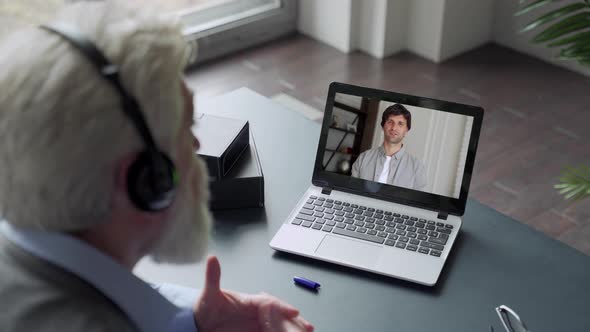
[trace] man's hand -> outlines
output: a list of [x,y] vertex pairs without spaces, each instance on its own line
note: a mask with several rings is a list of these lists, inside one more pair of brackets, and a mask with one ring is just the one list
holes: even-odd
[[267,294],[249,295],[220,289],[221,268],[217,258],[213,256],[207,259],[205,287],[194,309],[196,324],[200,332],[223,332],[227,331],[260,332],[313,332],[313,326],[301,317],[298,310],[277,298]]

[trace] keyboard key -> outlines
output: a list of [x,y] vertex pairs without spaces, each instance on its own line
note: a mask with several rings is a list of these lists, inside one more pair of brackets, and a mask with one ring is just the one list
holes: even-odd
[[335,221],[340,222],[344,221],[344,217],[338,216],[337,215],[334,219]]
[[314,200],[312,199],[308,199],[306,202],[306,204],[311,204],[309,205],[313,204]]
[[376,212],[378,214],[383,214],[383,210],[377,209]]
[[416,221],[419,219],[415,217],[410,217],[410,220],[412,221]]
[[400,218],[396,218],[395,217],[394,222],[399,224],[403,224],[404,220],[405,219]]
[[373,212],[376,210],[373,208],[368,208],[367,211]]
[[375,221],[375,219],[370,217],[369,217],[365,219],[365,222],[374,223]]
[[416,238],[417,236],[417,234],[412,232],[409,232],[408,230],[407,237],[412,238]]
[[436,237],[431,237],[427,240],[430,242],[442,245],[445,245],[447,243],[447,239],[435,238]]
[[354,220],[350,218],[346,218],[344,221],[344,223],[349,224],[353,224],[354,222]]
[[416,232],[417,230],[417,228],[413,226],[411,226],[406,229],[410,232]]
[[350,203],[344,202],[341,204],[346,207],[350,206]]
[[367,229],[362,227],[359,227],[356,231],[356,232],[361,233],[366,233],[367,231]]
[[420,217],[419,222],[421,222],[425,223],[427,221],[425,219],[421,218]]
[[409,216],[407,215],[402,215],[401,218],[404,219],[409,219]]
[[363,210],[358,208],[354,210],[354,213],[358,215],[360,215],[365,211]]
[[324,219],[329,220],[331,220],[335,217],[331,214],[325,214],[324,217]]
[[430,231],[429,233],[428,231],[428,235],[432,237],[438,237],[439,233],[434,231]]
[[385,221],[383,220],[377,220],[376,219],[375,224],[380,225],[385,225]]
[[335,202],[334,201],[333,199],[327,199],[326,202],[331,203]]
[[421,246],[426,247],[431,249],[440,250],[442,251],[444,248],[444,246],[432,243],[426,241],[422,241],[420,244]]
[[387,227],[385,231],[389,233],[395,233],[396,231],[397,230],[393,227]]
[[407,245],[406,250],[412,251],[416,251],[418,248],[417,246],[413,245]]
[[331,232],[333,228],[334,227],[328,226],[327,225],[323,227],[322,230],[323,231],[327,232]]
[[376,219],[383,219],[384,215],[382,214],[376,213],[373,217]]
[[316,198],[320,201],[325,201],[325,198],[324,197],[323,197]]
[[392,216],[388,216],[386,215],[383,219],[386,221],[392,221],[394,220]]
[[405,236],[407,232],[403,230],[397,230],[395,234],[402,236]]
[[357,227],[353,225],[348,225],[347,227],[346,225],[346,230],[355,231]]
[[441,222],[437,222],[436,225],[436,226],[440,227],[444,227],[445,224]]
[[385,239],[375,236],[371,236],[372,234],[370,235],[368,231],[367,234],[354,232],[344,229],[340,229],[336,228],[333,230],[333,234],[335,234],[347,236],[372,242],[382,244],[384,243]]
[[451,234],[452,230],[448,228],[440,227],[439,227],[435,230],[438,232],[447,234]]
[[402,224],[399,224],[397,225],[396,226],[397,229],[405,230],[406,228],[406,226]]
[[367,211],[363,213],[363,216],[368,217],[373,217],[373,212]]
[[440,257],[441,253],[440,251],[432,250],[430,253],[430,255],[437,257]]
[[315,201],[313,204],[313,205],[318,206],[322,206],[323,204],[323,202],[321,201]]
[[365,226],[364,227],[369,229],[373,229],[375,228],[375,224],[369,223],[365,223]]
[[335,226],[336,222],[332,220],[327,220],[326,223],[326,225],[331,226]]
[[398,241],[395,246],[396,247],[401,249],[405,249],[406,243],[400,242]]
[[301,219],[295,219],[290,223],[296,225],[300,225],[302,221]]
[[325,213],[319,212],[315,212],[313,215],[314,217],[319,218],[323,218],[324,214]]
[[396,217],[401,217],[401,214],[398,213],[394,213],[393,216]]
[[343,203],[341,201],[337,200],[333,202],[335,203],[333,204],[340,205]]
[[358,215],[353,219],[357,220],[364,221],[365,217],[361,215]]
[[372,229],[369,229],[367,232],[367,234],[372,235],[376,235],[377,233],[378,232]]
[[429,238],[425,235],[419,235],[418,234],[417,239],[422,240],[426,240]]
[[374,228],[378,231],[385,231],[386,228],[384,227],[386,226],[378,225]]
[[319,218],[314,221],[319,224],[323,224],[325,223],[325,219],[324,219]]
[[387,221],[386,226],[390,227],[394,227],[397,225],[393,222],[391,221],[389,222],[388,223]]
[[364,210],[368,209],[367,208],[366,206],[359,206],[359,209]]
[[406,242],[406,244],[409,240],[409,238],[403,236],[399,238],[399,241],[404,242]]
[[352,213],[346,213],[344,216],[347,218],[353,218],[356,216]]
[[430,250],[430,249],[424,247],[420,247],[418,250],[418,252],[422,253],[423,254],[428,254]]
[[351,212],[354,210],[350,207],[346,207],[342,210],[344,211],[347,212]]
[[358,208],[358,205],[354,204],[349,205],[353,208]]
[[310,198],[313,199],[317,199],[317,196],[311,195]]
[[428,220],[427,223],[429,225],[435,225],[435,222],[431,220]]
[[392,215],[392,212],[388,211],[385,211],[384,214],[389,216]]
[[442,233],[440,235],[439,233],[439,238],[444,239],[448,239],[449,237],[449,235]]
[[423,234],[423,235],[427,234],[427,231],[423,229],[418,229],[417,232],[419,234]]
[[399,236],[394,234],[390,234],[389,233],[388,238],[395,240],[396,240],[400,237]]
[[315,209],[316,212],[324,212],[325,210],[325,208],[324,207],[316,206]]
[[336,211],[334,214],[337,216],[344,216],[344,212],[340,211]]
[[310,203],[306,204],[302,207],[306,209],[312,210],[314,209],[314,205],[313,205]]
[[427,230],[433,231],[437,228],[433,225],[427,225],[426,227],[426,231]]
[[388,239],[385,241],[385,245],[392,246],[396,245],[395,244],[395,241],[390,239]]
[[325,210],[324,213],[331,214],[332,214],[336,211],[333,209],[328,208],[328,209]]
[[383,238],[387,238],[387,235],[389,235],[385,232],[382,231],[377,234],[378,236]]
[[355,221],[354,224],[356,226],[363,227],[365,223],[362,221]]
[[414,225],[414,221],[410,220],[405,220],[407,221],[403,224],[410,226],[413,226]]
[[308,215],[313,215],[314,212],[311,210],[306,209],[302,209],[299,213],[301,214]]
[[331,208],[335,205],[332,203],[325,203],[323,206],[326,208]]
[[315,221],[315,217],[311,216],[310,216],[303,214],[302,215],[301,213],[296,216],[297,219],[301,219],[303,220],[312,222]]
[[346,224],[341,222],[338,222],[336,225],[337,228],[345,228]]
[[454,228],[453,225],[447,224],[445,224],[445,228],[452,229]]
[[303,221],[301,225],[302,226],[307,228],[311,227],[312,223],[312,222],[307,221]]
[[419,228],[423,228],[427,225],[426,224],[418,222],[418,223],[415,224],[415,227]]
[[343,210],[343,207],[341,205],[337,205],[333,207],[333,209],[339,211]]
[[415,245],[419,245],[420,243],[420,241],[416,239],[410,239],[409,243]]
[[323,225],[316,223],[314,225],[313,223],[312,229],[320,230],[323,226]]

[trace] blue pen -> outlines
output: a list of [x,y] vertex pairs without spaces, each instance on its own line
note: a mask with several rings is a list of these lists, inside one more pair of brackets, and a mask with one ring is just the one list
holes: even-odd
[[313,290],[317,290],[320,286],[320,284],[311,280],[304,278],[295,276],[293,279],[295,283],[309,289]]

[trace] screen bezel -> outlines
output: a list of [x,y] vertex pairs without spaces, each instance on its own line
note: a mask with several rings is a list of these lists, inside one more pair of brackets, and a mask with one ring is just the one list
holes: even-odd
[[[316,157],[312,179],[312,183],[317,186],[378,199],[460,216],[464,214],[470,184],[472,176],[476,153],[483,117],[483,108],[475,106],[404,94],[388,91],[363,87],[336,82],[330,84]],[[461,186],[459,198],[449,197],[366,180],[332,172],[322,170],[322,166],[324,155],[336,93],[346,94],[419,107],[474,117],[473,121]]]

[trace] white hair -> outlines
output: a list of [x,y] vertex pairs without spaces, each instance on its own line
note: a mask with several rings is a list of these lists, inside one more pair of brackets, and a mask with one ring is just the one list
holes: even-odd
[[[76,49],[62,38],[36,27],[11,33],[0,45],[0,181],[0,215],[14,225],[60,231],[82,230],[107,219],[110,212],[117,164],[124,156],[141,151],[145,146],[138,133],[121,109],[121,100],[115,89],[97,73],[97,69]],[[58,15],[56,21],[73,25],[90,38],[112,63],[120,66],[120,78],[125,89],[137,99],[158,146],[175,161],[183,108],[180,80],[188,57],[187,45],[182,36],[180,24],[169,16],[163,16],[154,9],[131,7],[115,1],[77,3],[66,7]]]

